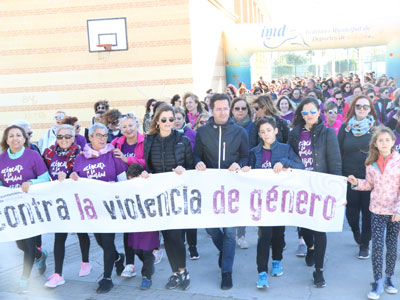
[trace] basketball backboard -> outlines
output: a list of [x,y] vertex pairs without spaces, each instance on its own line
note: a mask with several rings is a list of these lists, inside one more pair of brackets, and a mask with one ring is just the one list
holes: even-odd
[[[89,45],[89,52],[113,51],[124,50],[128,50],[128,48],[126,18],[109,18],[105,19],[95,19],[87,20],[88,41]],[[106,49],[103,45],[107,44],[112,44],[111,49]]]

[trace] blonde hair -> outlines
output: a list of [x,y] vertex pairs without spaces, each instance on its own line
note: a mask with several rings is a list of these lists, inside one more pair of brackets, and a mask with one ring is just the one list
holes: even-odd
[[[378,148],[376,147],[376,143],[379,136],[380,135],[385,133],[389,134],[393,141],[397,140],[392,130],[386,126],[380,125],[375,129],[369,145],[369,153],[364,165],[368,166],[374,163],[378,160],[379,154],[380,154]],[[391,150],[392,152],[395,150],[394,145]]]

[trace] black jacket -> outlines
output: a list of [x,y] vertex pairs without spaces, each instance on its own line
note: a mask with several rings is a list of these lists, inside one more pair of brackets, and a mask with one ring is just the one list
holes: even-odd
[[189,140],[186,136],[174,130],[168,137],[163,138],[158,134],[150,135],[146,136],[144,143],[144,152],[146,164],[146,168],[149,173],[157,173],[168,172],[180,165],[186,169],[191,169],[193,165],[192,148]]
[[[311,128],[311,144],[313,160],[313,167],[314,171],[336,175],[342,175],[342,165],[340,151],[335,129],[325,127],[322,120],[319,119],[318,123]],[[299,145],[300,133],[305,124],[297,124],[290,133],[288,142],[292,147],[297,155],[299,155]]]
[[246,166],[248,162],[249,150],[247,134],[243,128],[237,125],[230,119],[225,124],[221,125],[216,125],[212,116],[206,125],[200,127],[197,132],[196,137],[193,155],[194,159],[194,165],[201,161],[204,162],[207,168],[216,168],[227,169],[235,162],[242,166]]
[[[286,120],[282,119],[278,116],[273,116],[276,122],[276,126],[278,129],[278,133],[276,136],[276,140],[281,143],[287,143],[288,139],[289,131],[288,125]],[[250,148],[251,149],[255,147],[260,143],[262,142],[262,140],[259,136],[258,134],[258,130],[256,125],[254,121],[253,125],[250,130],[249,140],[249,144]]]
[[358,137],[354,136],[352,132],[345,132],[346,123],[343,123],[340,128],[338,133],[338,137],[339,145],[341,153],[342,161],[342,173],[344,176],[353,175],[357,178],[365,179],[366,174],[366,170],[365,161],[368,155],[369,148],[369,144],[373,134],[372,129],[367,133],[363,135]]

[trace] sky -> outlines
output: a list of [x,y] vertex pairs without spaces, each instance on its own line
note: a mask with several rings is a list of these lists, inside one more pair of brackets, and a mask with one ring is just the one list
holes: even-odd
[[268,0],[264,0],[269,10],[273,22],[277,22],[281,23],[285,20],[289,23],[299,22],[304,19],[311,22],[322,21],[326,22],[328,18],[331,22],[352,21],[363,20],[365,23],[365,18],[370,18],[394,16],[400,17],[400,0],[332,0],[328,1],[324,0],[286,0],[282,1]]

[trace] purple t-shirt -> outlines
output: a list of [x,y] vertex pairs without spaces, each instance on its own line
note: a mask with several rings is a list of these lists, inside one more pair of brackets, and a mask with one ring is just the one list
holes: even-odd
[[121,148],[121,152],[123,153],[125,157],[135,157],[135,149],[137,144],[129,145],[129,144],[125,142],[122,146]]
[[394,146],[396,150],[400,153],[400,134],[398,133],[394,130],[393,132],[396,138],[395,145],[396,146]]
[[16,188],[21,187],[22,183],[32,179],[35,179],[39,176],[47,172],[47,168],[43,160],[39,154],[35,151],[30,149],[25,148],[22,156],[16,159],[11,159],[6,151],[0,155],[0,180],[5,187]]
[[286,120],[289,125],[292,123],[294,117],[294,113],[292,112],[289,113],[289,114],[282,116],[282,119]]
[[57,180],[58,178],[58,172],[65,172],[67,175],[68,178],[69,176],[72,171],[73,170],[68,169],[67,164],[66,156],[58,156],[55,152],[51,160],[49,168],[49,173],[52,180]]
[[262,148],[262,163],[261,168],[264,169],[271,169],[272,167],[271,158],[272,152],[273,151]]
[[85,145],[86,145],[87,142],[86,141],[85,137],[79,134],[75,136],[75,143],[81,147],[81,150],[83,150]]
[[305,167],[305,170],[309,170],[312,171],[313,169],[313,161],[311,143],[311,132],[306,130],[307,129],[303,129],[300,134],[299,145],[299,155]]
[[99,180],[108,182],[113,181],[117,181],[117,176],[122,173],[126,171],[127,166],[120,158],[115,158],[111,151],[96,158],[91,158],[89,159],[85,158],[83,154],[81,154],[76,157],[73,169],[80,177]]

